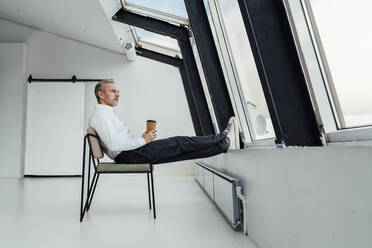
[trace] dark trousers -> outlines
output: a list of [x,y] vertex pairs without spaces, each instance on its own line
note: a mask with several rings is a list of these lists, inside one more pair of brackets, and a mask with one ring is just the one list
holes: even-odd
[[189,137],[185,136],[178,136],[165,139],[156,140],[134,150],[124,151],[119,154],[115,159],[115,163],[126,163],[130,164],[139,163],[151,163],[156,164],[172,162],[184,160],[209,157],[225,152],[227,148],[227,144],[225,139],[225,135],[221,134],[216,135],[200,136]]

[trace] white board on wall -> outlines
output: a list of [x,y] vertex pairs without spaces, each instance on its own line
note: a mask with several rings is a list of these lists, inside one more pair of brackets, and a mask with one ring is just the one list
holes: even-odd
[[26,134],[26,147],[25,170],[25,175],[81,175],[81,167],[83,143],[84,95],[84,83],[62,83],[50,82],[35,83],[30,83],[28,88],[27,109]]

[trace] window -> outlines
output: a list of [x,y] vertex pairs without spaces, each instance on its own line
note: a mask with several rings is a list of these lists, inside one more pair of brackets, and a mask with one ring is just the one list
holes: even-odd
[[249,116],[252,138],[255,140],[260,139],[273,138],[275,137],[269,113],[263,92],[256,66],[251,49],[250,45],[237,1],[225,0],[216,1],[217,5],[221,11],[221,18],[224,25],[224,29],[226,34],[226,38],[230,48],[230,55],[235,71],[237,80],[240,84],[244,98],[244,102]]
[[244,134],[246,142],[258,140],[275,138],[274,132],[267,106],[251,48],[237,1],[225,0],[204,0],[205,5],[208,17],[226,79],[230,92],[230,96],[233,102],[234,112],[239,118],[242,130]]
[[150,0],[127,0],[124,2],[131,4],[137,5],[138,6],[142,6],[146,8],[165,13],[177,16],[183,18],[187,19],[187,13],[186,8],[184,2],[184,0],[156,0],[158,1]]
[[[140,0],[121,0],[124,9],[127,11],[144,16],[146,16],[163,21],[171,23],[174,25],[178,25],[187,26],[188,24],[186,8],[183,0],[164,0],[160,1]],[[139,28],[130,26],[133,38],[137,46],[173,57],[177,57],[182,58],[182,56],[177,40],[172,38]]]
[[188,18],[186,8],[183,0],[163,0],[159,1],[145,0],[121,0],[124,9],[128,11],[161,20],[169,22],[177,25],[188,26]]
[[170,38],[170,37],[154,33],[140,28],[134,27],[132,27],[133,34],[134,34],[137,45],[141,46],[141,47],[161,53],[174,57],[177,56],[177,57],[181,57],[181,53],[176,39]]
[[[372,2],[365,0],[355,0],[352,4],[345,0],[331,0],[327,1],[313,0],[288,0],[299,45],[303,54],[304,63],[309,74],[310,83],[314,89],[315,97],[319,107],[326,131],[330,132],[342,129],[372,125],[372,98],[370,94],[372,90],[372,85],[369,73],[371,64],[369,60],[372,53],[372,33],[368,31],[372,22],[372,18],[369,13],[372,9]],[[334,118],[330,119],[330,115],[326,105],[330,106]],[[325,94],[321,92],[320,86],[324,88]]]
[[[372,18],[370,14],[372,10],[372,2],[365,0],[356,0],[352,2],[344,0],[330,0],[326,1],[314,0],[309,0],[308,11],[313,13],[313,20],[318,32],[323,52],[323,62],[327,68],[326,72],[330,80],[328,82],[332,97],[334,107],[337,114],[339,124],[339,128],[345,128],[368,125],[372,125],[372,96],[371,98],[372,86],[371,79],[369,73],[371,69],[370,57],[372,54],[372,32],[369,32],[372,22]],[[329,17],[331,12],[332,18]]]

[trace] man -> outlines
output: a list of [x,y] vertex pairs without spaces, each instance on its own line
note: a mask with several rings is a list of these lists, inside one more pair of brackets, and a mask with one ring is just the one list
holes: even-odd
[[227,135],[231,128],[232,117],[230,120],[227,128],[223,133],[216,135],[188,137],[184,136],[171,137],[166,139],[156,140],[156,130],[149,131],[144,133],[141,138],[137,138],[131,135],[127,126],[122,123],[113,111],[113,107],[117,105],[120,94],[113,80],[103,80],[96,85],[95,90],[95,94],[98,103],[93,114],[90,119],[89,124],[97,133],[100,138],[103,149],[106,154],[117,163],[150,163],[157,164],[212,156],[228,151],[230,144],[230,140]]

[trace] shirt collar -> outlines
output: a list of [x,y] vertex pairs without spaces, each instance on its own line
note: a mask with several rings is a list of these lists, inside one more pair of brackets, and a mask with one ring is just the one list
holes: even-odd
[[95,107],[96,110],[107,110],[112,111],[115,109],[112,107],[107,105],[101,104],[96,104]]

